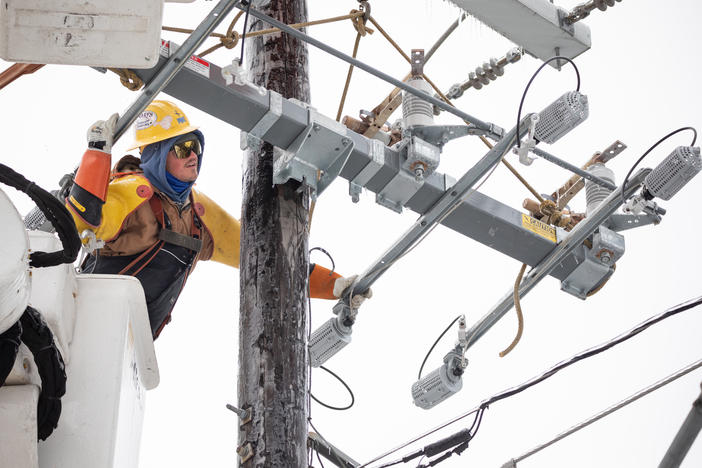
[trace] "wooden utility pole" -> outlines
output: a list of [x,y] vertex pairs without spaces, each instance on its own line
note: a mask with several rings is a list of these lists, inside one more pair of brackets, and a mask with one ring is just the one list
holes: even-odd
[[[298,192],[299,184],[293,181],[281,186],[272,186],[273,147],[267,143],[258,148],[249,148],[244,155],[240,279],[240,328],[238,398],[239,406],[251,411],[251,421],[240,426],[238,441],[240,466],[245,467],[306,467],[309,365],[307,348],[309,328],[307,301],[308,263],[308,227],[309,195],[306,188]],[[310,96],[307,46],[283,33],[246,39],[246,56],[251,79],[257,84],[279,93],[284,97],[309,102]],[[306,0],[254,0],[251,6],[287,24],[308,21]],[[271,26],[249,17],[250,30],[260,30]]]

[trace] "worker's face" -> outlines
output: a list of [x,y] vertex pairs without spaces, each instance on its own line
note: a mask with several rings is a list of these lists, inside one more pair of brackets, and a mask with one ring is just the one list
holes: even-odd
[[173,149],[167,154],[166,169],[171,175],[184,182],[192,182],[196,180],[198,176],[198,155],[193,151],[191,151],[189,156],[181,159],[176,157],[176,154]]

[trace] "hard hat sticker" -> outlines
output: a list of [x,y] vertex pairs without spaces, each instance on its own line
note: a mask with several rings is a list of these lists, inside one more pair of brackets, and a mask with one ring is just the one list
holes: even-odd
[[169,115],[165,117],[160,121],[155,124],[160,126],[165,130],[167,130],[171,128],[173,117]]
[[156,123],[157,115],[152,111],[144,111],[138,116],[135,126],[137,130],[143,130],[152,126]]

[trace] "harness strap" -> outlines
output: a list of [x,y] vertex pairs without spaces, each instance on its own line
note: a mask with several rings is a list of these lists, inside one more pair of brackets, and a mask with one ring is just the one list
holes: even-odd
[[155,216],[161,227],[158,238],[167,243],[186,248],[198,254],[202,248],[201,231],[201,222],[195,211],[192,198],[190,194],[191,210],[191,232],[190,236],[181,234],[173,231],[169,229],[170,225],[164,212],[162,202],[159,196],[154,194],[149,200],[150,206]]
[[196,253],[200,251],[202,247],[202,240],[198,238],[192,237],[175,232],[171,230],[162,228],[158,235],[159,239],[167,243],[186,248]]

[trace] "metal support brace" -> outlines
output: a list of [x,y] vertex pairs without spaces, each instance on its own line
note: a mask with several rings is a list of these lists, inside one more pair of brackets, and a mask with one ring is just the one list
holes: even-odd
[[658,467],[660,468],[678,468],[682,463],[702,428],[702,392],[693,403],[691,409]]
[[[519,297],[523,297],[558,265],[566,257],[586,239],[621,206],[622,194],[622,188],[618,186],[599,206],[592,214],[576,225],[566,238],[557,245],[542,261],[538,263],[524,279],[519,287]],[[469,337],[466,346],[470,347],[476,342],[514,306],[513,290],[510,290],[490,311],[466,333]],[[636,192],[651,169],[642,169],[635,174],[627,185],[624,195],[627,199]]]
[[615,190],[616,186],[605,180],[592,174],[589,172],[571,164],[539,148],[534,148],[533,152],[544,159],[569,171],[608,189],[611,190]]
[[158,72],[145,87],[135,101],[120,117],[117,123],[114,137],[114,143],[123,135],[128,128],[151,102],[166,86],[174,77],[201,44],[234,7],[236,0],[221,0],[186,40],[182,46],[170,57]]
[[[446,191],[443,195],[424,215],[420,216],[410,229],[379,259],[359,277],[358,281],[353,287],[355,293],[362,293],[368,290],[371,286],[387,269],[391,265],[404,254],[436,224],[441,222],[471,191],[474,185],[494,167],[517,142],[516,127],[510,131],[480,160],[459,179],[451,189]],[[532,115],[525,116],[521,124],[522,136],[527,130],[525,123]],[[347,302],[350,289],[344,292],[342,300]]]

